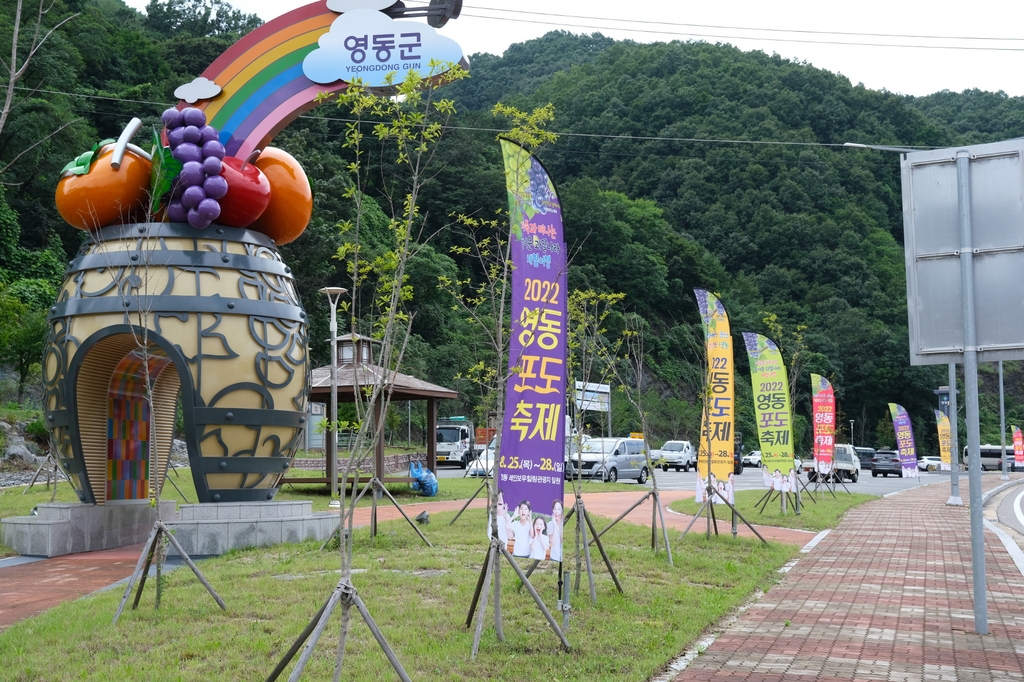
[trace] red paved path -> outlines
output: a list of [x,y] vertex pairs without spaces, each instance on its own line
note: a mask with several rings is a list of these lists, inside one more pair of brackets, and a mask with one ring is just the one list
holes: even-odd
[[[949,483],[921,487],[857,507],[776,585],[723,632],[714,643],[675,678],[676,682],[728,679],[770,682],[777,680],[896,680],[910,682],[929,680],[991,681],[1024,680],[1024,578],[994,534],[985,532],[990,635],[974,635],[969,509],[948,507]],[[1001,483],[996,475],[983,477],[986,491]],[[967,493],[966,479],[962,479],[961,492]]]
[[[0,629],[64,602],[89,594],[130,576],[142,550],[141,544],[117,549],[69,555],[0,569]],[[590,514],[614,519],[643,495],[639,492],[598,493],[583,495]],[[803,545],[814,535],[808,532],[758,526],[759,531],[770,540]],[[432,513],[458,510],[466,503],[462,500],[405,504],[403,508],[411,518],[423,511]],[[625,517],[628,522],[650,525],[652,505],[649,500]],[[378,507],[378,521],[401,519],[400,511],[386,502]],[[665,519],[670,529],[682,530],[691,517],[666,512]],[[370,508],[358,508],[354,522],[358,526],[369,526]],[[685,492],[663,492],[662,503],[666,506],[675,500],[694,496]],[[481,498],[471,503],[471,508],[485,508],[485,500]],[[728,532],[728,524],[722,524],[722,532]],[[743,528],[740,533],[750,535],[749,529]]]
[[130,576],[142,550],[144,543],[115,549],[67,555],[0,569],[0,629],[64,602],[86,595]]

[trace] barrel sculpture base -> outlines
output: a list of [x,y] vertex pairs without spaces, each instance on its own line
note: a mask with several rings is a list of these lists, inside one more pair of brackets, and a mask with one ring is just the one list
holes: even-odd
[[[20,555],[50,557],[83,552],[111,549],[145,542],[156,520],[156,510],[144,501],[138,504],[94,505],[75,503],[45,503],[37,506],[37,515],[5,518],[0,525],[0,539]],[[161,505],[162,515],[165,519],[177,518],[174,501],[163,501]]]
[[248,502],[182,505],[177,521],[167,523],[184,550],[192,557],[215,556],[233,549],[270,546],[282,543],[296,543],[308,540],[324,541],[337,525],[338,515],[325,512],[313,513],[311,501],[288,501],[284,502]]
[[[220,555],[232,549],[242,549],[311,540],[322,541],[328,538],[337,525],[338,515],[326,512],[313,512],[311,501],[222,503],[216,504],[185,504],[176,513],[174,501],[162,501],[162,519],[191,558]],[[5,518],[0,525],[0,539],[20,555],[46,557],[114,548],[142,543],[148,538],[156,519],[155,509],[146,504],[110,505],[89,505],[78,503],[39,504],[37,515]]]

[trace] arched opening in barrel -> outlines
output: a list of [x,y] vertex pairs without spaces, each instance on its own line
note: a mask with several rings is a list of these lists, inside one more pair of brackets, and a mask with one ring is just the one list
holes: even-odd
[[157,468],[155,480],[162,482],[168,461],[169,449],[173,433],[176,403],[179,385],[176,372],[163,372],[172,362],[164,351],[157,347],[132,350],[120,360],[110,380],[107,398],[107,441],[106,502],[113,502],[150,499],[151,463],[150,454],[156,442]]
[[[72,432],[76,456],[82,469],[80,496],[83,501],[101,504],[145,500],[153,494],[148,485],[148,456],[151,451],[157,455],[157,479],[163,483],[174,431],[177,401],[183,377],[171,347],[155,334],[149,333],[150,346],[140,347],[139,336],[125,327],[103,329],[83,342],[81,351],[72,362],[68,380],[74,392]],[[153,392],[153,409],[140,405],[138,395],[144,395],[144,379],[141,375],[143,357],[149,359]]]

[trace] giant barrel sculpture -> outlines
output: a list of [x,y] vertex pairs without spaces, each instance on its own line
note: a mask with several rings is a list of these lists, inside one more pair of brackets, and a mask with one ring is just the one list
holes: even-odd
[[[213,225],[201,230],[181,222],[114,224],[94,231],[67,270],[58,298],[49,315],[49,331],[43,358],[46,416],[63,466],[83,502],[100,504],[149,498],[148,481],[163,480],[176,419],[181,419],[199,502],[259,501],[273,498],[297,448],[304,424],[308,391],[306,316],[295,289],[292,275],[269,236],[252,230]],[[151,448],[157,469],[150,471]]]

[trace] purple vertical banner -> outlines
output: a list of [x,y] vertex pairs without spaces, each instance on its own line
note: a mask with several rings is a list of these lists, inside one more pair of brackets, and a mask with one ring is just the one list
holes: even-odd
[[511,323],[505,408],[497,470],[499,538],[507,538],[509,551],[516,557],[562,561],[566,383],[566,304],[567,298],[566,257],[560,201],[545,168],[532,154],[513,142],[501,140],[509,202],[512,273]]
[[902,473],[903,477],[918,477],[917,456],[911,421],[908,412],[901,406],[894,403],[889,403],[890,410],[893,422],[901,464]]

